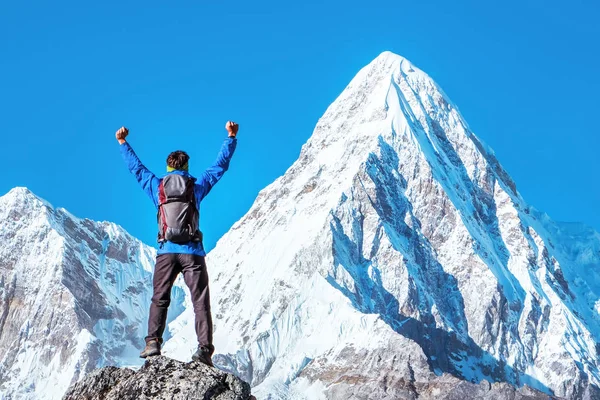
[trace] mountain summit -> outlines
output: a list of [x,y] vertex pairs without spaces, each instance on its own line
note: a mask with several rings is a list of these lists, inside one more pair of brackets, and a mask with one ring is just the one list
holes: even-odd
[[[600,287],[600,234],[578,225],[558,224],[528,205],[492,152],[470,129],[454,104],[429,76],[401,56],[386,52],[362,69],[324,114],[297,159],[284,175],[260,192],[247,214],[231,228],[208,256],[218,364],[251,383],[258,398],[427,398],[467,383],[504,382],[570,398],[599,397]],[[165,352],[184,360],[195,345],[191,310],[186,310],[170,327],[176,334],[166,345]]]

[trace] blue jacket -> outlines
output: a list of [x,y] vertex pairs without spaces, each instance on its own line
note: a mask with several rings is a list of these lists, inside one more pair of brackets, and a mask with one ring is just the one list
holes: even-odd
[[[237,142],[235,138],[226,139],[214,164],[202,173],[201,177],[196,180],[195,187],[196,206],[199,209],[201,201],[210,191],[228,169],[230,161],[233,155]],[[143,165],[129,144],[126,142],[120,145],[120,150],[124,160],[127,165],[130,172],[134,175],[144,191],[150,198],[158,210],[158,199],[159,185],[162,178],[158,178]],[[158,254],[172,253],[191,254],[202,256],[206,254],[204,250],[202,242],[191,242],[183,244],[179,244],[168,241],[159,246]],[[176,170],[169,174],[178,174],[186,176],[190,176],[188,172]]]

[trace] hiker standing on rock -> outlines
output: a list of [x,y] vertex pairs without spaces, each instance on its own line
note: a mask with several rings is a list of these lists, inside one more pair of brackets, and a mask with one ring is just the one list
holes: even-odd
[[198,342],[198,349],[191,359],[212,366],[213,342],[213,328],[210,305],[208,277],[201,232],[199,228],[199,207],[202,200],[228,169],[237,141],[238,124],[228,121],[226,125],[228,135],[213,166],[204,171],[198,180],[188,173],[188,155],[182,151],[171,152],[167,159],[167,174],[159,179],[143,165],[125,138],[129,133],[128,128],[122,127],[116,132],[116,138],[120,144],[120,151],[130,171],[136,178],[146,194],[151,198],[158,211],[158,236],[159,248],[153,278],[153,294],[151,304],[145,348],[139,356],[143,358],[161,354],[162,337],[165,329],[172,286],[178,274],[183,273],[185,283],[189,287],[195,315],[195,326]]

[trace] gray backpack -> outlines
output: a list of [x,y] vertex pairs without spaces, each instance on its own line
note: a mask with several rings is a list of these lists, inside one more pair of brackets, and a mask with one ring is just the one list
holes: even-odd
[[202,235],[199,229],[199,212],[197,207],[194,189],[195,183],[195,179],[191,177],[174,174],[169,174],[159,183],[159,200],[157,220],[158,220],[158,242],[162,243],[166,241],[177,243],[200,242],[202,239]]

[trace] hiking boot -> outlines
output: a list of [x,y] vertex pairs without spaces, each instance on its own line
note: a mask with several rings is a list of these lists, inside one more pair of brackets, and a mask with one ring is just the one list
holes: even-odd
[[140,357],[142,358],[146,358],[152,356],[156,356],[161,354],[160,345],[160,343],[158,339],[152,339],[148,341],[147,340],[144,350],[141,352]]
[[197,351],[192,355],[192,359],[193,361],[197,361],[205,364],[211,367],[214,367],[211,356],[211,353],[210,349],[204,346],[199,346]]

